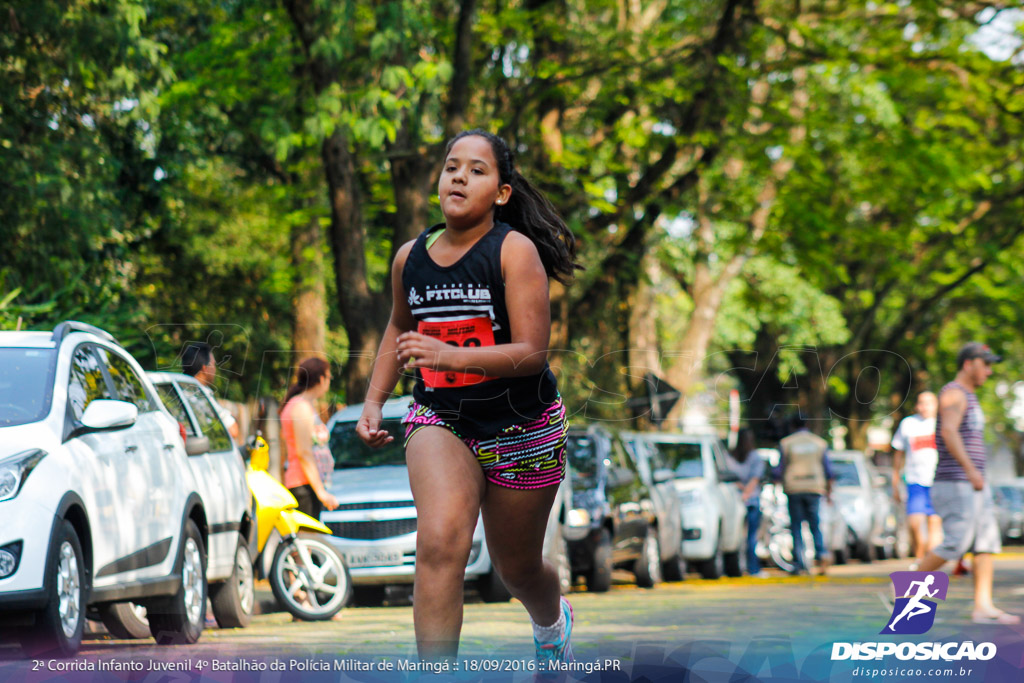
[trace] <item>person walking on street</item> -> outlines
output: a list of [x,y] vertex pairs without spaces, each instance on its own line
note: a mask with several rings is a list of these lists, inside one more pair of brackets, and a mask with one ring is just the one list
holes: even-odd
[[738,485],[741,491],[742,499],[746,508],[747,534],[746,550],[747,554],[747,570],[750,575],[762,577],[767,575],[762,571],[756,551],[758,530],[760,526],[761,516],[760,498],[761,494],[761,481],[765,473],[765,464],[763,459],[755,449],[754,431],[748,428],[743,428],[738,433],[736,446],[729,460],[730,467],[739,478]]
[[955,379],[944,387],[939,394],[936,437],[938,459],[932,493],[932,504],[942,520],[943,540],[919,562],[919,571],[936,571],[948,561],[955,561],[973,546],[974,607],[971,619],[977,623],[1019,624],[1020,618],[995,607],[992,594],[994,572],[992,554],[1001,552],[1001,539],[990,488],[986,479],[986,450],[984,442],[985,418],[975,392],[992,373],[991,365],[1002,360],[986,344],[971,342],[962,347],[957,356],[958,372]]
[[212,390],[217,371],[217,367],[212,348],[209,344],[202,342],[189,342],[182,353],[182,360],[183,372],[190,376],[195,377],[217,411],[220,418],[235,443],[239,443],[240,437],[240,432],[237,422],[230,412],[221,405],[214,395]]
[[564,474],[567,426],[565,411],[547,357],[550,332],[549,277],[566,282],[577,268],[574,237],[551,203],[514,168],[512,151],[502,139],[481,129],[459,133],[447,145],[437,190],[445,223],[430,228],[398,250],[392,269],[393,309],[379,349],[357,432],[371,447],[393,440],[381,426],[383,405],[405,368],[415,370],[414,402],[404,420],[406,457],[418,520],[413,612],[418,652],[425,661],[456,657],[463,618],[464,576],[478,514],[482,513],[488,549],[501,579],[532,619],[537,660],[544,671],[551,662],[571,661],[572,609],[561,595],[556,569],[543,558],[543,543],[549,512]]
[[772,473],[783,482],[783,490],[787,497],[791,532],[793,540],[794,574],[807,574],[804,559],[803,522],[807,521],[813,540],[816,564],[819,573],[824,575],[830,563],[830,556],[825,546],[820,526],[819,510],[822,496],[831,497],[831,488],[834,477],[828,455],[828,444],[824,439],[810,432],[806,425],[806,420],[798,413],[791,421],[795,431],[780,441],[780,462]]
[[280,413],[282,439],[286,450],[286,466],[284,474],[284,484],[294,495],[301,511],[318,520],[323,509],[333,510],[338,506],[335,497],[327,491],[334,464],[328,444],[329,434],[319,414],[317,403],[329,390],[331,376],[329,362],[320,358],[313,357],[305,360],[298,366],[294,382],[285,395]]
[[900,476],[905,467],[907,521],[911,534],[916,559],[919,563],[928,551],[934,548],[941,539],[941,519],[936,513],[932,505],[930,491],[934,479],[938,456],[936,445],[936,419],[938,400],[934,393],[927,391],[919,394],[916,404],[916,413],[903,419],[898,426],[891,443],[894,453],[892,480],[893,497],[897,503],[901,503]]

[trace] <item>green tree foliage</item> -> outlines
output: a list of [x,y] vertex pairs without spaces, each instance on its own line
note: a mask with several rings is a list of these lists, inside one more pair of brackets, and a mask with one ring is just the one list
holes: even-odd
[[345,400],[359,400],[389,307],[388,271],[395,249],[438,218],[434,184],[444,139],[464,127],[488,127],[512,141],[521,168],[554,199],[577,235],[587,269],[568,290],[557,290],[553,312],[567,399],[606,396],[600,415],[622,415],[626,395],[638,390],[622,352],[634,346],[636,309],[651,310],[660,356],[710,355],[712,373],[734,368],[753,412],[792,402],[861,422],[901,408],[900,396],[945,377],[958,343],[980,336],[1017,354],[1021,292],[1024,76],[1017,61],[984,54],[978,27],[1006,15],[1006,3],[736,0],[516,0],[501,3],[472,0],[284,0],[103,2],[11,3],[0,33],[0,234],[7,248],[0,266],[0,325],[45,325],[75,315],[107,326],[155,366],[171,366],[182,342],[215,334],[236,362],[233,396],[276,393],[287,380],[298,292],[319,258],[326,264],[328,353],[346,363]]
[[0,21],[0,205],[0,240],[4,245],[0,271],[5,296],[20,291],[12,303],[30,324],[75,316],[95,320],[112,317],[122,321],[141,322],[132,312],[135,255],[156,230],[150,210],[158,199],[153,128],[156,93],[164,78],[162,46],[144,34],[144,3],[126,0],[99,3],[88,0],[68,0],[42,3],[16,0],[5,4]]

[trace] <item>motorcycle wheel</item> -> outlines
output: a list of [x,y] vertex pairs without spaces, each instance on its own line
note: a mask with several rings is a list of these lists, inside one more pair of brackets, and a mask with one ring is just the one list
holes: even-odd
[[269,580],[274,595],[280,605],[297,618],[309,621],[329,620],[350,600],[352,584],[348,568],[340,554],[318,534],[301,534],[284,540],[278,547],[271,564]]

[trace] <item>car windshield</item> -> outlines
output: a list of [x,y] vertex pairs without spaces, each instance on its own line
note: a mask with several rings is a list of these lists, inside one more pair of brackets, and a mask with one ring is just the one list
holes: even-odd
[[404,428],[399,419],[382,420],[381,427],[389,432],[394,438],[392,442],[381,448],[371,448],[355,432],[355,422],[336,422],[332,429],[329,441],[329,447],[333,456],[335,469],[341,469],[382,466],[402,466],[406,465],[404,445]]
[[48,412],[52,398],[53,380],[51,373],[55,351],[46,349],[0,348],[0,427],[20,425],[40,421]]
[[656,447],[663,456],[669,467],[675,471],[677,477],[684,478],[700,478],[704,476],[704,467],[702,457],[702,447],[700,443],[671,443],[657,442]]
[[851,461],[837,460],[831,460],[832,471],[835,476],[834,484],[838,486],[860,486],[860,478],[858,470],[855,463]]
[[1007,507],[1018,508],[1024,505],[1024,497],[1021,490],[1013,486],[1001,486],[996,488],[1002,496]]
[[599,464],[596,445],[595,441],[588,435],[581,434],[575,435],[569,434],[566,445],[567,459],[573,470],[573,476],[574,488],[589,488],[597,474]]

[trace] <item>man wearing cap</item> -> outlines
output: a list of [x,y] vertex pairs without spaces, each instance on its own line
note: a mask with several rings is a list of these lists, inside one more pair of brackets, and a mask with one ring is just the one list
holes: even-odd
[[973,341],[962,348],[957,357],[958,373],[954,381],[947,384],[940,392],[936,431],[938,458],[932,492],[933,507],[942,519],[944,540],[919,563],[919,571],[935,571],[948,561],[954,561],[973,546],[974,602],[972,620],[977,623],[1018,624],[1021,619],[995,607],[992,600],[993,570],[992,553],[1001,552],[1001,540],[990,489],[985,478],[986,452],[983,438],[985,419],[975,392],[992,373],[991,365],[1002,360],[986,345]]

